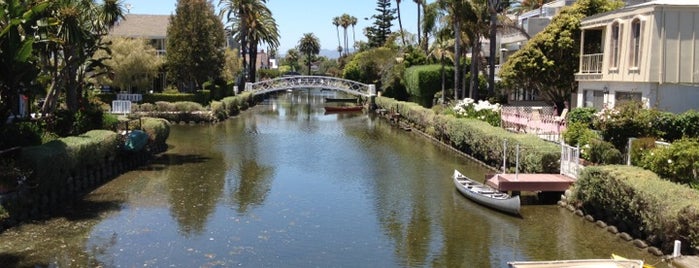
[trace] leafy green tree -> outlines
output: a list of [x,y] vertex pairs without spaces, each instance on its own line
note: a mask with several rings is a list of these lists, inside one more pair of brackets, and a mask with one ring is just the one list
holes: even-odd
[[43,63],[42,70],[51,77],[49,91],[41,111],[47,113],[52,112],[56,109],[59,97],[64,90],[67,109],[74,113],[87,101],[82,101],[86,75],[92,72],[100,63],[92,58],[95,52],[103,46],[102,39],[116,23],[119,19],[123,18],[124,11],[120,0],[106,0],[99,3],[95,1],[71,0],[63,0],[59,1],[51,1],[44,18],[47,26],[42,34],[46,36],[48,41],[42,44],[40,53]]
[[377,7],[375,10],[379,13],[371,16],[375,19],[373,26],[365,28],[365,33],[368,39],[369,47],[378,47],[383,46],[386,42],[388,38],[391,33],[392,21],[396,19],[395,14],[396,10],[391,8],[391,0],[377,0]]
[[213,5],[205,0],[178,0],[175,13],[171,18],[167,31],[167,52],[166,56],[168,77],[176,82],[179,89],[185,91],[191,91],[201,87],[204,82],[216,80],[221,76],[225,60],[223,47],[225,43],[223,23],[215,14]]
[[564,107],[564,102],[569,99],[571,94],[577,87],[574,75],[579,66],[580,32],[580,21],[584,18],[599,13],[610,11],[622,6],[621,2],[613,0],[578,0],[572,7],[564,8],[543,31],[536,35],[521,49],[514,53],[502,67],[500,75],[506,88],[513,91],[519,88],[531,88],[536,90],[540,96],[559,107]]
[[109,58],[103,61],[106,68],[98,67],[96,71],[102,74],[95,78],[101,84],[109,85],[123,90],[130,91],[133,86],[141,92],[151,88],[153,80],[158,74],[162,63],[161,58],[157,56],[155,48],[149,45],[147,40],[143,39],[121,38],[105,39],[111,43],[108,47],[111,52],[110,59],[107,50],[101,50],[95,53],[94,58]]
[[318,54],[320,51],[320,43],[317,37],[312,33],[305,33],[299,41],[298,46],[298,50],[306,56],[306,61],[308,69],[308,75],[311,75],[311,67],[313,56]]
[[42,18],[41,13],[47,8],[49,3],[45,1],[38,2],[32,5],[28,5],[19,0],[11,0],[7,1],[0,1],[0,74],[0,119],[0,127],[5,123],[5,119],[12,113],[17,113],[17,102],[19,95],[23,88],[27,88],[40,72],[36,63],[38,59],[33,52],[33,47],[36,41],[32,32],[33,27],[38,26],[38,19]]
[[226,58],[224,66],[223,77],[226,81],[234,81],[242,71],[243,70],[242,59],[237,49],[225,49],[225,58]]

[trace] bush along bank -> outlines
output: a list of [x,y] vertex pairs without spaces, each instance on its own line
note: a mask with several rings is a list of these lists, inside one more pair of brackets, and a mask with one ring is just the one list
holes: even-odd
[[[376,104],[380,108],[400,114],[401,118],[408,121],[415,128],[463,153],[467,154],[491,167],[501,167],[503,162],[503,155],[506,155],[507,166],[513,171],[516,164],[516,144],[520,146],[519,164],[520,172],[529,173],[559,173],[561,148],[557,145],[543,140],[534,135],[525,135],[513,133],[498,127],[492,126],[486,122],[477,119],[463,118],[457,118],[453,115],[439,114],[432,110],[423,107],[416,103],[397,101],[393,99],[384,97],[376,97]],[[503,154],[505,140],[507,140],[506,154]]]
[[647,249],[651,252],[655,246],[665,252],[672,252],[675,239],[682,242],[682,251],[696,254],[696,248],[699,244],[699,207],[696,202],[699,198],[699,192],[688,187],[661,179],[654,173],[638,167],[613,165],[615,166],[592,166],[584,169],[575,184],[564,198],[562,203],[579,214],[594,219],[604,219],[608,225],[614,226],[622,234],[637,238],[641,247],[646,244],[653,245]]
[[148,135],[148,143],[138,151],[128,151],[124,149],[125,135],[107,130],[92,130],[81,135],[62,138],[37,146],[23,147],[19,153],[17,162],[29,175],[21,179],[19,184],[15,191],[0,195],[0,230],[4,229],[26,220],[35,219],[61,212],[64,206],[78,200],[95,188],[125,171],[132,169],[143,164],[155,154],[166,150],[167,146],[165,142],[169,135],[169,124],[166,120],[154,118],[141,118],[141,130]]
[[245,110],[255,105],[256,101],[255,96],[249,92],[244,92],[237,95],[224,98],[219,101],[212,101],[209,107],[203,107],[200,103],[188,101],[169,102],[163,101],[158,101],[154,103],[145,103],[138,105],[134,105],[130,117],[134,118],[143,117],[153,117],[162,118],[174,123],[184,124],[187,123],[208,123],[221,121],[236,115],[241,111]]

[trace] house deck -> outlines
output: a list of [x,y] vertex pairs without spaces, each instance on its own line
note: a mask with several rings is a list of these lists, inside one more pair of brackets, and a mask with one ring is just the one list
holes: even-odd
[[561,174],[523,174],[496,174],[486,179],[486,184],[500,191],[531,191],[535,192],[539,191],[546,192],[562,192],[568,189],[576,180],[572,178]]

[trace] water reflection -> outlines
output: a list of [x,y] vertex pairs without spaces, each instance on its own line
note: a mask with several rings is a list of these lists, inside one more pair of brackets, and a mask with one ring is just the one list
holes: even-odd
[[0,233],[0,267],[57,265],[63,267],[126,266],[233,267],[506,267],[507,261],[589,258],[607,258],[612,252],[633,258],[653,258],[567,211],[554,206],[522,206],[523,218],[511,217],[480,206],[461,196],[454,188],[451,178],[454,167],[474,178],[483,178],[488,170],[432,143],[415,133],[403,131],[367,113],[346,113],[325,115],[322,106],[323,92],[303,90],[270,99],[236,117],[216,125],[173,125],[167,152],[142,169],[127,173],[99,188],[67,214]]

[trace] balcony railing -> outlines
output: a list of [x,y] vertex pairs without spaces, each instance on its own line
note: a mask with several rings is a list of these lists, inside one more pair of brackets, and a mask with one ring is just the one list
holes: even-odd
[[582,65],[580,69],[580,73],[602,73],[602,69],[603,53],[596,53],[594,54],[588,54],[582,55]]

